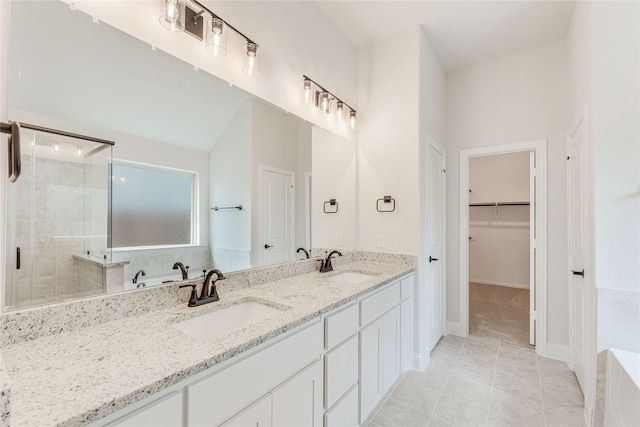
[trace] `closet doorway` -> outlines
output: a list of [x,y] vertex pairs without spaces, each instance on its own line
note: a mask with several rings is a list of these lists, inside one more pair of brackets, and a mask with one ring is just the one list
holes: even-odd
[[524,346],[535,345],[535,321],[531,315],[535,310],[535,283],[529,273],[534,270],[530,264],[535,262],[531,240],[535,235],[534,219],[535,193],[535,168],[533,152],[522,152],[473,157],[469,162],[469,333],[473,335],[498,338],[507,343]]
[[460,210],[460,286],[461,326],[466,334],[497,338],[506,343],[524,346],[536,346],[539,353],[545,350],[546,286],[546,206],[546,140],[541,140],[461,151]]

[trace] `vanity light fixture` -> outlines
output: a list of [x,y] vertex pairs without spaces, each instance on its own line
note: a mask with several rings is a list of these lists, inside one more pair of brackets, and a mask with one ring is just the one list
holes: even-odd
[[257,75],[259,71],[259,64],[258,45],[250,41],[247,41],[246,48],[247,61],[245,66],[243,66],[242,70],[246,75],[250,76]]
[[184,0],[166,0],[161,10],[161,14],[159,21],[163,27],[170,31],[177,32],[183,31],[185,27],[185,15],[186,5]]
[[303,74],[303,82],[304,100],[305,104],[309,104],[312,98],[314,101],[314,105],[324,113],[329,115],[329,119],[334,118],[331,114],[332,106],[335,100],[335,110],[338,123],[345,123],[348,111],[349,122],[351,129],[356,129],[356,110],[337,97],[307,76]]
[[216,16],[211,18],[207,27],[207,40],[205,48],[211,55],[218,57],[225,56],[227,52],[227,38],[228,32],[227,27],[223,20]]
[[196,0],[164,0],[160,16],[160,22],[164,28],[176,32],[182,31],[201,41],[205,40],[205,50],[214,56],[219,57],[226,55],[229,29],[246,41],[245,48],[246,59],[243,63],[242,70],[248,76],[257,75],[259,70],[259,58],[260,54],[257,44],[227,22]]

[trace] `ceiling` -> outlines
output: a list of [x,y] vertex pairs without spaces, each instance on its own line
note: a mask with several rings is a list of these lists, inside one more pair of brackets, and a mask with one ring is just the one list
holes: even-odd
[[473,64],[499,57],[565,38],[573,11],[574,1],[386,1],[357,0],[345,1],[330,1],[316,0],[317,4],[354,43],[359,48],[391,36],[413,26],[422,25],[444,69],[448,71],[464,68]]

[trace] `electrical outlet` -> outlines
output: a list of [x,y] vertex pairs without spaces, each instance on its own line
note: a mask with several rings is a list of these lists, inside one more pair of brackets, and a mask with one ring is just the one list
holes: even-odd
[[380,248],[384,248],[385,246],[385,238],[384,234],[378,234],[377,237],[377,247]]
[[342,233],[337,232],[335,236],[335,244],[338,245],[342,245]]

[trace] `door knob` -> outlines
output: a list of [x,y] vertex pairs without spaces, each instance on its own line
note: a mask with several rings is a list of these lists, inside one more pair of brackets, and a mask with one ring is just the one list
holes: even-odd
[[434,258],[430,256],[429,259],[429,261],[430,263],[434,261],[438,261],[439,260],[438,258]]
[[582,271],[578,271],[572,270],[573,275],[581,276],[584,277],[584,268]]
[[264,247],[264,249],[268,249],[274,246],[272,245],[265,244]]

